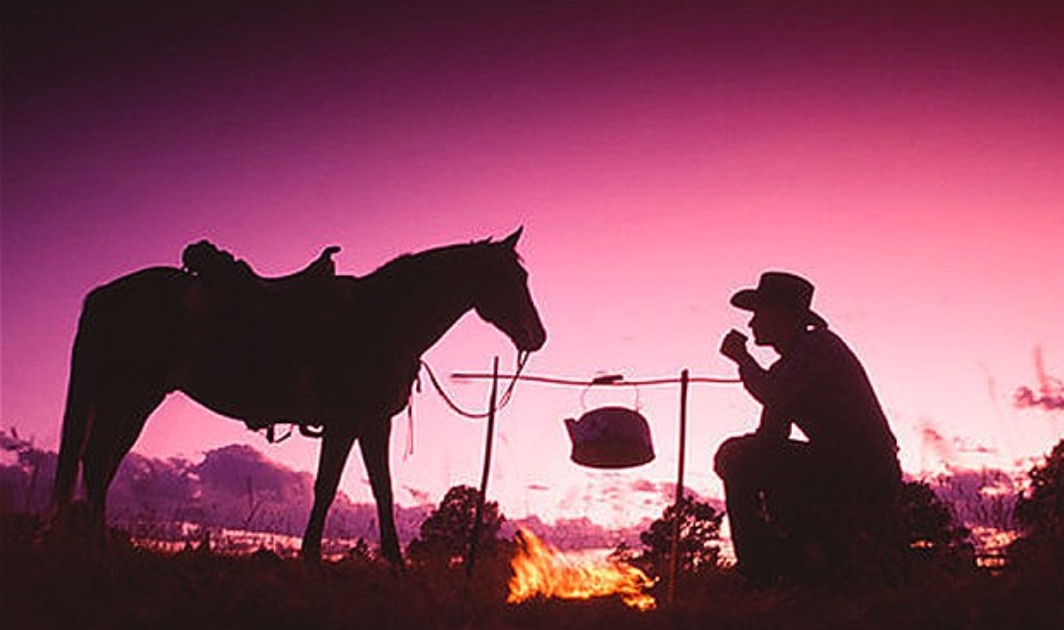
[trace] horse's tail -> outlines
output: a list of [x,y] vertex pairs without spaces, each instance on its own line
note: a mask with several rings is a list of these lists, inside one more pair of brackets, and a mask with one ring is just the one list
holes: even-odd
[[86,300],[82,310],[73,347],[67,394],[62,425],[62,431],[52,501],[53,510],[60,513],[71,503],[77,482],[81,461],[90,432],[96,409],[96,402],[94,378],[96,371],[91,363],[99,350],[94,338],[98,335],[95,325],[94,292]]
[[[151,267],[120,278],[92,290],[84,300],[72,349],[68,386],[52,500],[53,516],[61,516],[73,498],[91,436],[98,431],[100,405],[106,405],[130,380],[143,379],[145,371],[156,371],[165,360],[157,357],[144,363],[142,356],[146,348],[158,344],[156,337],[163,337],[169,344],[165,350],[171,353],[183,343],[176,333],[180,328],[178,317],[172,312],[180,307],[180,300],[189,278],[180,270],[169,267]],[[158,333],[156,324],[166,329]],[[165,318],[165,325],[157,324]]]

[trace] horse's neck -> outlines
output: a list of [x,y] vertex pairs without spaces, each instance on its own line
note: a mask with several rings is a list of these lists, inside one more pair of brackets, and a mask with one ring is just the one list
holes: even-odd
[[380,283],[376,288],[379,293],[372,298],[382,306],[379,317],[382,324],[393,332],[395,341],[401,341],[403,346],[415,356],[419,356],[430,348],[466,313],[473,308],[473,283],[464,266],[454,261],[441,260],[438,266],[426,261],[417,261],[404,271]]

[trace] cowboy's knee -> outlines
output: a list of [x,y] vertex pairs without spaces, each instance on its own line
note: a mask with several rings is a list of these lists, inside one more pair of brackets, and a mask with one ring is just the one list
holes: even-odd
[[744,435],[730,438],[720,445],[714,459],[714,470],[722,479],[726,479],[747,467],[747,463],[751,457],[752,444],[750,435]]

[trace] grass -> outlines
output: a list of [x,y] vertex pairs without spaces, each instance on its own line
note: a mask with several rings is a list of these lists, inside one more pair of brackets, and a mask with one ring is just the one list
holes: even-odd
[[461,567],[414,566],[401,573],[379,563],[355,558],[314,567],[265,552],[240,557],[195,551],[170,554],[118,544],[107,561],[90,554],[84,545],[43,542],[41,523],[33,517],[8,514],[0,522],[0,618],[5,628],[154,629],[180,628],[186,630],[261,628],[293,629],[392,628],[535,629],[556,630],[606,628],[613,630],[664,628],[779,629],[864,628],[899,630],[910,628],[1036,630],[1058,628],[1064,618],[1064,580],[1058,567],[993,575],[979,571],[926,566],[899,585],[853,585],[843,588],[790,587],[761,591],[747,589],[735,573],[723,570],[703,577],[686,576],[678,589],[676,608],[640,613],[611,598],[589,601],[532,601],[517,605],[506,605],[508,568],[504,558],[484,562],[469,583]]

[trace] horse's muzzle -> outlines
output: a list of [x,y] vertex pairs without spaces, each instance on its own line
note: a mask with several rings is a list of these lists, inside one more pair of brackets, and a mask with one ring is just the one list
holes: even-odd
[[540,350],[545,344],[547,337],[546,332],[542,325],[537,322],[535,325],[525,327],[520,337],[516,342],[517,349],[523,352],[534,352]]

